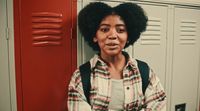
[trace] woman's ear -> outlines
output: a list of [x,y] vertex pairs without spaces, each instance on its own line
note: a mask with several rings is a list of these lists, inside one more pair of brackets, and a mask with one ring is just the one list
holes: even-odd
[[93,37],[93,42],[96,43],[97,42],[97,38],[95,37]]

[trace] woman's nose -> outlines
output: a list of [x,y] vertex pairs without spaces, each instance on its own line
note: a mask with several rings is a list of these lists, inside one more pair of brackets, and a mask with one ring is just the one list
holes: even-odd
[[111,31],[108,37],[110,39],[116,39],[117,38],[117,34],[115,30],[111,30]]

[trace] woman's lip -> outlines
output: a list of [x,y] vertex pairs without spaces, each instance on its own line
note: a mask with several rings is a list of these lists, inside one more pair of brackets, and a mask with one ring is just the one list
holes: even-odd
[[106,44],[107,48],[110,48],[108,49],[113,50],[117,48],[118,46],[118,44],[112,43],[108,43],[110,44]]
[[105,45],[112,46],[118,45],[119,44],[113,43],[108,43]]

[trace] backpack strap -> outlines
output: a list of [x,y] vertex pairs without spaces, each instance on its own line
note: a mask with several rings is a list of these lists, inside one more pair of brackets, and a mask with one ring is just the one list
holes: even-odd
[[142,91],[144,95],[146,90],[146,89],[149,83],[149,68],[148,64],[142,61],[136,59],[137,63],[138,63],[138,67],[141,74],[142,82]]
[[90,97],[89,99],[90,95],[91,83],[90,82],[91,68],[89,60],[88,62],[87,62],[83,64],[79,67],[81,77],[83,88],[84,94],[86,98],[88,103],[90,104]]

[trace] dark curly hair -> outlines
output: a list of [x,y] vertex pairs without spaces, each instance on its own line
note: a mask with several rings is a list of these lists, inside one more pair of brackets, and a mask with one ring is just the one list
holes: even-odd
[[94,43],[93,40],[93,36],[94,38],[101,22],[106,16],[111,15],[119,15],[124,22],[127,30],[128,36],[128,42],[125,46],[125,48],[134,43],[140,36],[142,32],[146,30],[147,23],[148,19],[144,11],[141,7],[136,4],[132,3],[126,3],[120,4],[114,7],[112,7],[104,3],[100,2],[92,2],[86,6],[79,12],[78,19],[78,26],[80,31],[84,38],[87,42],[89,46],[93,48],[94,50],[99,51],[100,49],[98,45],[98,43]]

